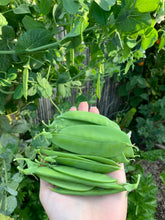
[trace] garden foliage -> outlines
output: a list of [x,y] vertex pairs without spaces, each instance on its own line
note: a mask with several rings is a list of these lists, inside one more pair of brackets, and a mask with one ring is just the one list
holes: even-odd
[[[165,89],[162,82],[165,78],[164,71],[164,47],[165,43],[164,14],[164,0],[158,0],[70,0],[0,0],[0,136],[0,211],[1,215],[13,217],[15,219],[47,219],[38,199],[38,185],[34,184],[35,178],[22,176],[16,168],[18,162],[13,162],[14,157],[25,157],[34,158],[34,149],[40,145],[48,146],[49,144],[44,138],[38,137],[35,141],[33,137],[42,130],[42,126],[34,123],[40,97],[48,98],[60,112],[59,106],[69,107],[65,105],[66,98],[70,97],[72,88],[76,88],[78,97],[82,92],[82,88],[89,79],[94,84],[92,94],[96,98],[101,99],[101,89],[104,82],[104,77],[114,75],[125,85],[120,90],[120,95],[128,101],[126,108],[129,112],[131,118],[125,114],[127,125],[123,122],[123,127],[136,131],[136,137],[143,137],[143,144],[149,148],[153,148],[153,143],[163,144],[164,140],[162,134],[164,130],[164,112],[165,100],[163,95]],[[139,66],[140,58],[145,60],[144,66]],[[30,213],[36,213],[35,217]],[[158,39],[162,40],[157,44]],[[151,48],[155,48],[153,53]],[[94,102],[92,98],[89,102]]]

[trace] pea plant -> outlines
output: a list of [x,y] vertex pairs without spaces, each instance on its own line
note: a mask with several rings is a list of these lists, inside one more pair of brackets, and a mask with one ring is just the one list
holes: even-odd
[[35,206],[36,197],[31,195],[38,190],[29,186],[33,181],[32,177],[26,178],[20,175],[16,169],[16,162],[13,162],[13,158],[18,154],[24,156],[33,157],[33,150],[40,144],[49,145],[48,141],[41,137],[36,140],[32,138],[42,130],[42,126],[34,124],[35,114],[39,101],[41,97],[48,98],[59,112],[63,111],[58,106],[65,106],[66,99],[71,96],[72,89],[76,88],[77,94],[83,96],[82,89],[89,79],[93,84],[91,95],[95,96],[95,100],[88,100],[96,102],[96,97],[101,99],[101,90],[103,81],[105,76],[111,76],[117,72],[117,80],[123,74],[127,75],[130,68],[134,68],[134,62],[145,57],[144,51],[152,47],[161,35],[162,40],[158,47],[162,49],[164,42],[164,29],[158,29],[156,24],[161,22],[164,14],[164,0],[116,0],[76,0],[78,1],[70,0],[0,0],[0,135],[0,158],[2,159],[0,163],[1,171],[0,188],[2,189],[0,195],[0,212],[4,215],[21,219],[25,219],[28,215],[30,220],[36,218],[29,215],[29,210],[36,209],[34,212],[38,214],[38,219],[42,219],[46,218],[44,212],[38,213],[41,208],[39,202]]

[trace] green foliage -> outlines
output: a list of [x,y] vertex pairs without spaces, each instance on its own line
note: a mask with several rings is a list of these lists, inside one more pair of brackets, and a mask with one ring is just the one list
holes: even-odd
[[[76,107],[82,101],[87,101],[87,97],[82,94],[82,89],[88,80],[92,80],[92,91],[89,91],[90,98],[89,103],[96,104],[96,97],[100,98],[105,76],[111,76],[116,72],[116,78],[128,85],[120,89],[120,93],[125,99],[129,93],[130,110],[125,116],[123,126],[129,129],[138,113],[140,118],[137,123],[139,135],[143,134],[141,123],[146,132],[151,122],[157,127],[144,140],[144,144],[153,142],[150,137],[155,135],[161,144],[164,140],[162,136],[163,128],[157,121],[164,121],[164,102],[163,95],[165,88],[161,82],[164,78],[164,56],[165,34],[162,19],[164,15],[163,0],[139,0],[135,1],[129,0],[120,1],[110,0],[93,1],[79,0],[74,1],[60,0],[20,1],[0,0],[0,135],[0,156],[1,160],[0,165],[0,190],[0,211],[5,215],[21,219],[36,219],[29,213],[37,213],[37,219],[47,219],[42,209],[37,196],[38,186],[33,183],[33,179],[26,179],[19,174],[13,161],[14,155],[34,157],[33,150],[38,146],[43,145],[48,146],[49,142],[39,136],[36,140],[32,140],[36,133],[40,132],[41,128],[34,124],[35,112],[38,106],[39,97],[49,98],[58,111],[69,109],[70,104],[67,100],[73,88],[77,89],[77,96],[75,102]],[[162,38],[157,48],[159,54],[151,53],[150,57],[143,52],[153,47],[158,38]],[[148,64],[148,68],[142,75],[142,70],[135,62],[144,58]],[[143,118],[147,116],[146,110],[150,111],[149,115],[155,118],[150,117],[143,122]],[[85,64],[86,56],[86,51],[89,51],[89,61]],[[55,89],[57,94],[52,98]],[[129,72],[135,67],[135,72]],[[160,131],[158,136],[157,130]]]
[[165,123],[164,125],[165,117],[164,111],[165,105],[165,101],[164,90],[165,92],[164,84],[165,80],[164,67],[164,57],[165,59],[164,46],[159,52],[159,45],[155,44],[150,49],[146,50],[145,59],[135,63],[134,69],[128,71],[127,75],[123,75],[121,80],[121,84],[118,91],[120,96],[123,98],[123,104],[122,109],[128,109],[121,118],[124,118],[120,122],[122,126],[126,128],[128,126],[123,125],[123,121],[127,116],[133,107],[136,109],[136,113],[132,119],[129,129],[133,131],[134,141],[141,147],[145,146],[147,150],[155,148],[155,144],[160,144],[164,145],[165,141],[164,135],[165,129]]
[[[140,160],[135,160],[137,161],[130,163],[126,168],[127,176],[128,180],[130,178],[134,180],[135,179],[137,174],[141,174],[141,178],[138,189],[128,194],[128,209],[127,220],[135,218],[139,220],[144,219],[155,219],[155,215],[157,206],[157,198],[158,188],[155,183],[153,179],[153,176],[149,173],[145,174],[143,168],[140,164],[141,161],[150,161],[152,162],[157,160],[158,159],[165,161],[165,159],[164,150],[154,150],[145,152],[140,151]],[[164,171],[159,177],[163,180]]]

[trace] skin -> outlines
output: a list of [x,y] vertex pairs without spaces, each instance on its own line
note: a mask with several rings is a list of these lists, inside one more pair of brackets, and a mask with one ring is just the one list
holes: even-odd
[[[55,187],[41,179],[40,180],[40,191],[39,195],[41,203],[45,210],[50,220],[101,220],[125,220],[127,213],[127,197],[126,192],[123,192],[110,195],[96,196],[76,196],[64,195],[53,192],[51,190],[52,187]],[[108,175],[119,180],[121,182],[126,182],[126,177],[123,164],[121,164],[121,170],[116,171],[106,175]],[[91,107],[90,110],[87,102],[81,102],[78,108],[79,111],[89,111],[94,113],[99,114],[99,110],[95,107]],[[77,111],[76,107],[72,107],[69,111]]]

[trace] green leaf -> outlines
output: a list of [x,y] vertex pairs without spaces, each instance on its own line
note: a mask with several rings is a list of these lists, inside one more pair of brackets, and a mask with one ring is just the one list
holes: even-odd
[[15,33],[13,27],[8,25],[6,25],[2,27],[2,39],[12,41],[15,37]]
[[51,37],[51,35],[49,31],[45,29],[37,28],[38,29],[33,29],[29,30],[21,35],[18,39],[16,47],[16,52],[23,52],[23,51],[39,47],[48,43]]
[[160,175],[160,177],[164,185],[165,185],[165,169]]
[[40,9],[42,14],[44,15],[48,14],[51,8],[51,4],[52,0],[41,0],[40,3]]
[[103,10],[108,11],[110,10],[111,6],[113,6],[116,2],[116,0],[94,0]]
[[154,44],[158,38],[158,33],[156,29],[154,28],[150,28],[146,31],[148,32],[147,34],[143,36],[141,44],[142,48],[145,50],[150,47],[154,45]]
[[159,46],[159,52],[165,45],[165,32],[163,32],[163,34],[161,36],[161,40]]
[[68,0],[70,1],[66,0],[62,0],[64,9],[69,13],[72,14],[76,14],[78,12],[79,6],[79,1],[77,0]]
[[6,116],[0,115],[0,133],[3,132],[8,132],[6,133],[11,132],[11,126],[9,122],[9,120]]
[[79,17],[75,26],[63,39],[63,40],[67,38],[70,38],[75,37],[79,35],[82,35],[83,32],[87,27],[89,23],[88,22],[88,16],[87,18],[88,13],[85,13],[84,16],[82,16],[79,20]]
[[[0,62],[1,60],[0,65],[0,70],[3,71],[7,71],[11,63],[11,56],[7,54],[0,54]],[[0,40],[0,50],[8,50],[6,42],[6,40]]]
[[31,12],[28,5],[26,4],[22,4],[17,7],[18,8],[13,9],[13,12],[16,14],[24,14],[31,13]]
[[135,109],[137,108],[131,108],[126,114],[123,119],[120,126],[122,128],[126,128],[130,125],[137,110]]
[[[136,219],[140,220],[147,219],[153,220],[156,218],[154,218],[156,210],[157,204],[157,199],[156,195],[158,191],[158,187],[154,184],[154,182],[153,178],[151,174],[147,174],[144,176],[145,175],[141,175],[141,179],[138,188],[134,191],[129,193],[128,196],[128,208],[127,219],[129,220]],[[131,179],[135,177],[133,176],[131,176]],[[138,172],[139,172],[139,170],[135,171]]]
[[10,0],[0,0],[0,5],[6,6],[4,5],[6,5],[10,2],[12,1]]
[[119,30],[126,33],[135,33],[141,30],[146,28],[146,27],[151,25],[151,18],[150,13],[141,13],[136,10],[137,9],[131,10],[126,10],[124,7],[120,12],[118,18],[117,16],[116,24]]
[[28,123],[25,119],[20,119],[22,120],[18,120],[15,125],[14,125],[12,129],[13,131],[13,133],[24,133],[30,129],[30,125]]
[[18,85],[14,92],[13,98],[16,99],[20,99],[22,97],[23,93],[23,85],[21,84],[19,85]]
[[40,92],[43,97],[47,98],[52,96],[52,88],[50,84],[49,83],[46,78],[41,78],[41,75],[38,75],[37,77],[38,85],[39,83],[38,88]]
[[137,0],[135,6],[139,11],[143,13],[146,12],[150,12],[155,11],[158,7],[160,3],[160,0]]
[[26,100],[27,100],[27,96],[28,86],[28,82],[29,72],[28,67],[25,67],[23,71],[23,94]]
[[7,215],[9,215],[14,211],[17,206],[17,200],[15,196],[8,196],[7,199]]
[[22,22],[26,30],[40,28],[45,28],[44,24],[42,22],[35,20],[31,17],[27,15],[25,15],[25,16],[22,20]]
[[106,11],[99,7],[99,5],[95,3],[95,2],[94,0],[91,6],[91,11],[93,16],[98,24],[102,25],[106,25],[108,17],[109,17],[110,13],[109,11]]
[[8,24],[7,20],[6,19],[2,14],[1,12],[0,15],[0,27]]
[[165,154],[164,150],[159,149],[157,150],[152,150],[144,152],[142,150],[140,153],[141,159],[147,160],[148,161],[152,161],[150,162],[155,161],[158,159],[163,160],[161,161],[165,162]]

